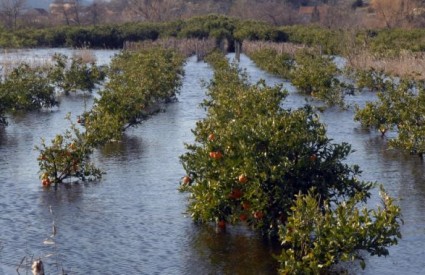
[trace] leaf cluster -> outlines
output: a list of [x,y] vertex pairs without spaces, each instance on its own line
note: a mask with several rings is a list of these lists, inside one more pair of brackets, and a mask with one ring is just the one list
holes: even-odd
[[402,80],[398,83],[388,80],[385,85],[385,88],[377,93],[378,100],[374,102],[367,102],[364,108],[357,107],[355,118],[358,121],[365,127],[379,130],[383,136],[388,130],[396,130],[396,136],[390,139],[389,146],[402,149],[412,154],[416,154],[422,157],[425,151],[425,141],[424,137],[425,129],[425,90],[422,83],[406,80]]
[[169,102],[175,99],[182,82],[181,79],[184,73],[182,67],[184,62],[183,57],[173,51],[159,48],[155,49],[146,49],[135,52],[124,52],[114,57],[109,72],[109,81],[103,90],[99,92],[100,98],[96,99],[93,109],[83,115],[84,125],[91,141],[95,145],[103,144],[111,140],[119,140],[124,130],[129,127],[139,125],[145,118],[160,110],[160,103]]
[[38,158],[40,170],[40,176],[45,187],[49,187],[52,184],[57,184],[62,182],[66,179],[82,180],[82,181],[99,179],[103,173],[90,162],[90,156],[93,149],[87,141],[86,133],[80,131],[78,127],[70,121],[69,115],[67,117],[71,124],[70,129],[66,130],[64,134],[58,134],[51,140],[51,144],[47,144],[43,138],[41,145],[34,148],[40,153]]
[[300,93],[311,96],[324,102],[328,105],[337,105],[344,106],[344,98],[346,94],[352,93],[352,87],[344,82],[340,81],[338,77],[341,73],[335,64],[332,57],[322,55],[316,51],[306,50],[298,50],[294,56],[284,53],[279,53],[274,49],[265,47],[254,51],[249,54],[250,58],[261,68],[269,72],[280,76],[291,81],[292,84],[297,88]]
[[90,92],[105,79],[106,74],[103,68],[99,67],[93,62],[89,64],[80,57],[74,57],[70,59],[65,55],[61,54],[55,54],[52,59],[54,64],[51,66],[47,76],[51,80],[53,85],[60,89],[67,94],[81,90]]
[[0,124],[6,125],[7,121],[5,117],[7,113],[19,111],[28,111],[39,110],[43,108],[49,108],[58,105],[55,96],[55,92],[43,68],[39,67],[34,68],[27,64],[23,63],[16,67],[1,80],[0,81]]
[[365,207],[359,208],[360,196],[355,196],[344,202],[334,205],[326,201],[322,203],[322,198],[314,190],[305,194],[298,194],[291,209],[292,213],[285,226],[281,226],[279,234],[284,248],[278,258],[281,264],[280,274],[328,274],[332,266],[340,262],[359,260],[363,269],[365,265],[364,259],[360,251],[365,251],[372,255],[385,256],[389,254],[387,247],[397,244],[401,237],[400,226],[402,222],[400,209],[381,187],[381,205],[376,209],[370,210]]

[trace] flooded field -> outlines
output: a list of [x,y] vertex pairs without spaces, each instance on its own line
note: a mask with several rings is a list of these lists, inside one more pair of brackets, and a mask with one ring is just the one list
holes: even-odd
[[[205,112],[198,106],[206,96],[200,80],[209,80],[213,73],[208,65],[190,57],[185,66],[185,75],[178,101],[167,105],[165,111],[154,116],[138,127],[127,131],[122,142],[109,145],[95,152],[93,161],[107,173],[99,183],[64,185],[57,189],[43,190],[38,177],[37,153],[34,148],[43,136],[48,140],[69,127],[64,115],[70,112],[74,118],[90,106],[93,98],[79,94],[60,98],[60,107],[50,112],[37,112],[10,118],[10,125],[0,130],[0,274],[16,274],[16,268],[25,256],[24,263],[34,258],[42,258],[46,265],[47,274],[61,274],[62,268],[69,274],[275,274],[277,265],[272,256],[273,249],[255,234],[242,227],[230,228],[226,234],[215,234],[213,227],[196,225],[185,214],[187,194],[178,192],[178,183],[184,172],[178,157],[185,152],[184,143],[193,141],[191,130]],[[425,232],[425,205],[424,164],[418,158],[386,149],[385,142],[378,134],[362,130],[359,124],[353,121],[353,108],[344,111],[332,107],[319,115],[328,128],[328,134],[336,142],[349,142],[355,151],[347,161],[359,165],[363,171],[362,179],[382,183],[392,196],[399,198],[405,224],[402,228],[403,237],[398,246],[390,248],[390,256],[385,258],[373,257],[367,258],[365,271],[356,264],[347,265],[351,274],[420,274],[425,268],[424,258]],[[270,85],[283,81],[258,69],[246,56],[242,55],[240,66],[245,67],[253,82],[263,78]],[[296,94],[290,83],[284,83],[290,94],[282,106],[286,108],[295,108],[305,104],[305,98]],[[45,59],[55,50],[20,51],[19,56]],[[99,64],[107,64],[116,51],[93,51]],[[361,104],[375,97],[370,92],[347,98],[350,104]],[[57,228],[57,235],[51,236],[53,222]],[[375,195],[370,201],[371,207],[377,203]],[[72,55],[71,50],[61,49],[62,53]],[[22,266],[19,273],[30,272]]]

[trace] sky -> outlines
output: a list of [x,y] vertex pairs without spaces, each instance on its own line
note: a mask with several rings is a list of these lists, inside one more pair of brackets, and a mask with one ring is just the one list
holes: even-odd
[[[49,5],[49,4],[53,2],[53,0],[27,0],[27,6],[31,8],[41,8],[48,9]],[[91,0],[86,0],[82,2],[91,2]]]

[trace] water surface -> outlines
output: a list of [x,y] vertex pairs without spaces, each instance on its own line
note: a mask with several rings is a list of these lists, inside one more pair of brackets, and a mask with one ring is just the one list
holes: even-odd
[[[61,106],[53,112],[36,112],[10,119],[10,125],[0,131],[0,274],[16,274],[15,269],[24,257],[42,258],[46,264],[47,274],[58,274],[61,267],[71,274],[275,274],[277,266],[272,257],[273,249],[256,235],[242,227],[230,228],[226,234],[216,234],[213,227],[195,225],[185,214],[187,194],[177,192],[178,183],[184,172],[179,162],[179,156],[185,152],[184,143],[193,141],[191,130],[206,113],[199,106],[206,94],[200,82],[212,78],[212,71],[208,65],[191,58],[186,62],[184,82],[178,102],[167,105],[166,110],[154,116],[138,127],[127,130],[122,142],[109,145],[95,152],[93,161],[107,173],[99,183],[65,185],[56,190],[43,190],[38,177],[37,152],[33,150],[43,136],[48,140],[69,127],[64,118],[69,111],[75,117],[91,105],[92,99],[79,95],[61,98]],[[425,268],[424,258],[425,234],[425,188],[422,162],[415,157],[386,149],[385,142],[378,134],[362,130],[358,123],[353,122],[353,109],[343,111],[337,108],[332,108],[320,114],[322,121],[328,126],[328,134],[336,142],[349,142],[355,151],[346,162],[359,164],[363,171],[363,179],[382,183],[391,195],[399,198],[405,224],[402,229],[403,237],[399,245],[390,249],[390,256],[385,258],[371,257],[366,259],[367,269],[362,271],[356,264],[348,265],[351,273],[372,274],[420,274]],[[305,98],[295,93],[295,89],[287,82],[259,70],[246,56],[242,55],[240,65],[245,68],[253,81],[263,78],[270,84],[284,83],[289,92],[288,99],[281,104],[286,108],[296,108],[305,104]],[[348,98],[350,103],[363,105],[365,101],[374,99],[373,94],[367,93]],[[107,64],[114,51],[94,51],[100,63]],[[36,50],[24,53],[31,56],[47,56],[52,50]],[[57,228],[57,236],[51,237],[51,228],[53,221]],[[373,206],[379,201],[375,193],[369,204]],[[62,53],[70,53],[65,48]]]

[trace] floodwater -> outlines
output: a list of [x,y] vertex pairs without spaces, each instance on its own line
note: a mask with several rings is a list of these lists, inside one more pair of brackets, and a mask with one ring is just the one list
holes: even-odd
[[[19,271],[22,275],[30,272],[24,267],[31,259],[40,258],[44,261],[47,274],[61,274],[63,268],[68,274],[276,274],[277,265],[273,258],[273,249],[254,233],[243,227],[229,228],[226,234],[216,234],[213,227],[196,225],[185,214],[187,194],[178,192],[179,180],[184,174],[178,157],[185,152],[184,143],[193,141],[191,130],[205,114],[199,106],[206,94],[200,80],[209,80],[213,73],[208,65],[189,57],[185,66],[186,73],[178,102],[167,105],[165,111],[155,115],[138,127],[127,130],[122,142],[109,145],[94,152],[93,161],[107,173],[99,183],[91,183],[63,185],[57,190],[43,190],[38,175],[37,153],[34,149],[42,137],[49,141],[55,134],[63,132],[69,125],[64,118],[69,111],[75,117],[91,104],[92,98],[79,94],[60,98],[61,106],[51,112],[37,112],[9,118],[10,125],[0,131],[0,274],[17,274],[16,268],[22,262]],[[382,183],[390,194],[400,199],[405,224],[402,228],[403,237],[398,246],[390,248],[390,257],[366,257],[367,268],[362,271],[356,263],[347,265],[352,274],[418,274],[425,270],[424,256],[425,248],[425,190],[423,170],[424,165],[418,158],[386,149],[385,142],[378,134],[363,130],[353,120],[353,108],[344,111],[332,107],[319,115],[328,127],[328,134],[336,142],[349,142],[355,151],[346,162],[360,165],[363,171],[363,179]],[[270,84],[282,83],[280,79],[260,71],[249,59],[242,55],[240,65],[247,70],[253,81],[263,78]],[[305,99],[297,94],[288,82],[283,85],[291,92],[283,107],[295,108],[305,104]],[[350,103],[363,105],[365,101],[375,99],[372,94],[367,93],[347,98]],[[116,51],[94,51],[100,64],[106,64]],[[19,54],[44,58],[54,50],[35,50]],[[375,193],[369,204],[373,207],[379,200]],[[52,235],[52,223],[57,227],[57,235]],[[61,53],[72,53],[61,48]]]

